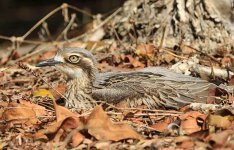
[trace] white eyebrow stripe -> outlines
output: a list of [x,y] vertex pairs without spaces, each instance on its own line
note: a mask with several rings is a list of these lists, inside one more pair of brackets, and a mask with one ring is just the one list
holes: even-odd
[[55,55],[54,60],[62,62],[64,62],[64,58],[59,55]]

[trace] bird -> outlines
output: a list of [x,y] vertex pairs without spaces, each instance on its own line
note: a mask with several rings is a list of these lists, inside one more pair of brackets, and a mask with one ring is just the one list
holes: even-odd
[[135,107],[143,105],[150,109],[178,109],[185,105],[196,102],[205,103],[209,95],[210,91],[214,90],[217,86],[214,84],[202,79],[177,73],[164,67],[157,66],[145,68],[133,71],[100,73],[97,68],[97,62],[93,54],[89,51],[83,48],[74,47],[70,48],[65,47],[58,50],[54,57],[50,59],[44,60],[38,63],[35,67],[40,67],[53,66],[67,76],[66,83],[66,90],[64,95],[66,99],[65,102],[65,106],[70,109],[92,109],[98,102],[103,101],[110,104],[116,105],[122,102],[126,103],[128,107]]

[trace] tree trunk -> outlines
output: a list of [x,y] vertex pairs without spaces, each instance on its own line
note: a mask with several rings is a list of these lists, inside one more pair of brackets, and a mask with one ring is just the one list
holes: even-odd
[[141,43],[152,43],[157,46],[166,47],[173,47],[178,46],[182,48],[187,45],[191,46],[204,52],[213,54],[220,48],[230,51],[232,47],[232,42],[233,34],[231,29],[233,17],[232,14],[232,4],[231,0],[128,0],[124,5],[122,11],[112,20],[112,24],[109,32],[110,36],[114,37],[122,42],[130,42],[134,44]]

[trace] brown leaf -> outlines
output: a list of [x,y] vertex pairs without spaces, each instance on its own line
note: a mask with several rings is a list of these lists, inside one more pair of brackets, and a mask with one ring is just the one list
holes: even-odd
[[128,58],[130,64],[132,64],[134,68],[140,67],[141,68],[145,67],[145,63],[144,65],[141,61],[140,63],[138,56],[137,58],[134,58],[130,55],[126,55],[126,58]]
[[55,99],[57,99],[61,97],[62,96],[58,93],[64,94],[65,92],[65,85],[63,84],[58,84],[57,87],[56,87],[53,89],[48,90],[52,93],[52,94]]
[[[42,135],[53,134],[56,139],[53,140],[59,141],[60,138],[64,133],[69,132],[73,129],[78,128],[78,127],[82,129],[84,128],[83,122],[81,122],[77,115],[71,112],[66,108],[58,105],[55,106],[55,107],[57,119],[56,122],[54,122],[46,126],[45,129],[40,130],[36,133],[34,137],[37,139],[39,136],[39,138],[44,136]],[[58,132],[59,131],[61,132]]]
[[2,118],[2,115],[4,111],[3,107],[4,108],[5,108],[9,105],[7,104],[9,103],[2,101],[0,103],[0,109],[1,107],[0,112],[0,118]]
[[28,126],[36,124],[36,123],[40,121],[36,118],[36,114],[33,108],[27,106],[23,104],[20,104],[12,102],[13,103],[9,103],[5,110],[2,114],[2,118],[0,119],[7,121],[8,123],[15,124],[23,124]]
[[46,135],[52,134],[55,139],[52,140],[59,141],[60,138],[64,133],[69,132],[73,129],[77,128],[78,127],[83,128],[83,124],[82,123],[79,119],[80,118],[74,117],[66,117],[68,118],[64,118],[64,120],[57,121],[50,124],[45,127],[45,129],[39,130],[34,136],[35,139],[42,139],[40,138],[47,139],[44,137],[50,138]]
[[34,139],[37,140],[48,140],[48,138],[45,134],[41,132],[36,132],[38,133],[34,134]]
[[43,139],[47,139],[49,138],[45,135],[50,134],[52,134],[57,132],[61,126],[61,124],[64,122],[62,121],[58,122],[52,122],[52,123],[45,126],[44,129],[39,130],[38,132],[34,134],[34,138],[37,140],[42,138]]
[[136,54],[142,56],[153,57],[154,56],[155,48],[153,44],[138,44],[136,50]]
[[221,63],[223,67],[227,66],[231,66],[229,65],[232,64],[232,61],[230,57],[225,56],[221,59]]
[[79,132],[78,132],[74,134],[72,138],[72,145],[71,143],[72,147],[76,147],[81,144],[81,142],[86,138]]
[[114,67],[109,65],[106,61],[102,61],[102,62],[97,64],[98,69],[100,69],[102,71],[109,71],[117,68]]
[[181,125],[180,127],[182,131],[186,134],[190,134],[201,130],[203,125],[198,125],[198,121],[202,121],[199,123],[203,124],[204,124],[204,123],[206,116],[206,115],[199,113],[201,112],[195,111],[191,111],[186,113],[181,116],[180,117],[181,121]]
[[142,139],[142,136],[137,133],[128,126],[124,124],[113,124],[107,115],[103,110],[101,106],[96,106],[93,111],[90,115],[87,120],[87,124],[88,132],[97,139],[100,140],[108,140],[117,141],[125,139],[133,138],[134,139]]
[[168,63],[169,63],[173,60],[175,59],[175,55],[174,57],[173,55],[168,53],[164,53],[163,55],[162,53],[162,59],[166,61]]
[[191,148],[194,146],[194,142],[190,140],[186,140],[188,141],[183,141],[180,145],[179,147],[182,148],[186,149]]
[[22,100],[20,100],[20,104],[26,105],[25,106],[33,109],[36,114],[36,116],[40,116],[48,114],[47,113],[45,107],[32,103],[28,101]]
[[164,122],[160,122],[160,123],[155,124],[150,127],[154,128],[154,129],[159,132],[163,132],[166,128],[167,129],[168,124]]
[[4,72],[0,71],[0,78],[4,76],[5,75]]
[[185,55],[188,55],[194,53],[195,50],[190,47],[186,46],[185,45],[182,49],[182,53]]
[[232,111],[228,109],[220,109],[222,110],[218,110],[214,112],[214,114],[209,115],[207,120],[208,125],[215,127],[221,128],[224,129],[230,128],[229,129],[234,127],[233,125],[234,121],[234,115]]
[[57,121],[58,122],[62,121],[69,117],[73,117],[77,118],[77,115],[66,108],[58,105],[55,105],[55,109]]
[[193,147],[195,143],[191,140],[191,137],[187,136],[180,136],[175,138],[175,142],[176,142],[179,148],[187,149]]
[[150,127],[154,128],[156,131],[161,132],[163,132],[167,129],[168,125],[172,122],[170,122],[166,120],[162,121],[164,122],[159,122],[155,124],[154,124],[151,126]]
[[228,85],[232,86],[233,84],[234,86],[234,76],[232,76],[228,83]]
[[71,117],[73,116],[66,118],[63,122],[61,128],[65,130],[66,132],[70,132],[73,128],[74,129],[78,127],[82,129],[84,125],[83,126],[83,122],[80,121],[80,118],[76,117]]
[[233,130],[226,130],[224,131],[223,131],[219,133],[214,133],[209,135],[205,140],[208,141],[209,141],[209,142],[212,146],[219,147],[223,146],[229,143],[228,137],[229,139],[232,135],[233,136],[234,133]]
[[208,117],[208,121],[209,125],[214,126],[216,127],[225,129],[231,126],[233,119],[234,119],[233,116],[223,116],[215,115],[211,115]]
[[[57,142],[61,140],[61,136],[62,137],[77,128],[82,131],[84,128],[88,129],[89,134],[95,137],[96,139],[101,140],[106,140],[119,141],[119,140],[131,138],[136,139],[142,139],[142,137],[137,133],[126,125],[120,124],[116,125],[111,122],[109,118],[100,106],[95,107],[93,111],[87,120],[81,121],[76,115],[65,108],[60,106],[56,106],[56,113],[58,118],[57,121],[52,124],[46,126],[45,129],[39,131],[34,135],[35,139],[43,139],[50,138],[45,135],[51,134],[49,135],[54,134],[54,139],[53,140]],[[75,147],[79,145],[84,139],[84,137],[81,133],[77,132],[76,131],[72,137],[72,146]]]
[[61,127],[60,130],[59,128],[55,135],[53,139],[53,141],[57,143],[58,142],[59,142],[61,138],[64,133],[64,131]]

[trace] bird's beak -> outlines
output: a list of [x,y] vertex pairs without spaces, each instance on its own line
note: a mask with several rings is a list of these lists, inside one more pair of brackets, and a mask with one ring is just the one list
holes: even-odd
[[50,66],[54,66],[54,65],[62,63],[61,61],[57,61],[52,58],[52,59],[45,60],[40,62],[35,66],[37,67],[41,67]]

